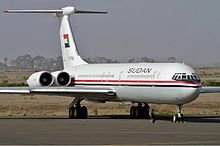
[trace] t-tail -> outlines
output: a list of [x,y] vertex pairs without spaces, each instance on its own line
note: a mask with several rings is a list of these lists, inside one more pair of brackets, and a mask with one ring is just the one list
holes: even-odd
[[75,7],[64,7],[64,8],[57,10],[5,10],[2,12],[9,13],[51,13],[58,17],[59,21],[60,29],[59,31],[60,39],[62,54],[64,70],[69,71],[73,70],[74,67],[80,65],[87,64],[87,62],[82,59],[79,54],[77,48],[73,33],[72,32],[71,26],[70,23],[70,16],[74,14],[107,14],[107,12],[93,11],[76,10]]

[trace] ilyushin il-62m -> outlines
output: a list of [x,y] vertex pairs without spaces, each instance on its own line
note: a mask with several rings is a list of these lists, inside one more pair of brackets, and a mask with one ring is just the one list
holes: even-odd
[[89,64],[81,58],[77,50],[74,37],[71,28],[69,19],[71,15],[80,14],[107,14],[107,12],[90,11],[78,10],[74,7],[67,7],[57,10],[4,10],[5,13],[38,13],[42,14],[47,13],[52,13],[59,19],[60,27],[59,34],[61,46],[64,70],[54,72],[42,71],[34,73],[27,80],[28,87],[4,87],[0,88],[0,93],[21,94],[43,94],[60,95],[73,97],[73,101],[69,106],[69,116],[71,119],[76,118],[88,118],[88,112],[87,107],[80,104],[82,100],[86,100],[98,102],[129,102],[133,103],[130,109],[130,114],[132,118],[148,118],[149,108],[148,103],[163,104],[172,104],[177,106],[177,114],[174,115],[173,120],[174,122],[183,120],[182,108],[184,104],[191,102],[197,98],[202,93],[209,93],[220,92],[220,88],[216,87],[202,87],[200,77],[193,68],[185,64],[179,63],[129,63],[107,64]]

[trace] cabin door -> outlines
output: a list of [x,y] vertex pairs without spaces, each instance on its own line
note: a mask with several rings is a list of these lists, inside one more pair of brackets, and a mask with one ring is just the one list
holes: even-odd
[[122,70],[119,74],[118,81],[118,83],[121,87],[122,82],[121,82],[123,78],[123,72]]

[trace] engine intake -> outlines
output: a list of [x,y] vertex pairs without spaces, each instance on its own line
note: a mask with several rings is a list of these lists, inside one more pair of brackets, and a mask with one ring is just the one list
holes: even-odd
[[48,86],[52,84],[53,78],[51,74],[47,72],[43,73],[40,77],[40,82],[42,85],[43,86]]
[[42,72],[38,72],[34,73],[28,78],[27,83],[29,87],[38,87],[49,86],[53,84],[54,80],[53,76],[48,72],[44,71],[40,71]]
[[56,71],[58,72],[53,72],[52,74],[55,79],[55,83],[60,86],[68,86],[71,82],[71,76],[69,75],[70,74],[64,71]]

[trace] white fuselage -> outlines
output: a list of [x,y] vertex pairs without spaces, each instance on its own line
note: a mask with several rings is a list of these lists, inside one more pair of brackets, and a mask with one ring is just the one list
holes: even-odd
[[[113,88],[116,92],[116,97],[108,99],[111,101],[126,101],[146,103],[155,103],[178,104],[184,104],[192,101],[198,97],[200,93],[201,87],[200,82],[196,81],[180,80],[175,80],[171,78],[177,73],[184,73],[187,75],[192,75],[196,71],[187,65],[178,63],[130,63],[128,64],[88,64],[84,65],[76,66],[72,72],[72,76],[74,77],[73,82],[74,86],[94,86],[102,88],[103,87],[109,87]],[[103,100],[107,100],[104,97]],[[91,98],[94,99],[94,97]]]

